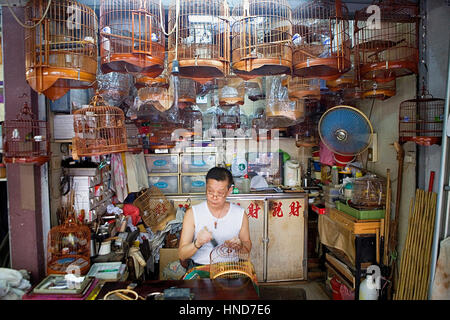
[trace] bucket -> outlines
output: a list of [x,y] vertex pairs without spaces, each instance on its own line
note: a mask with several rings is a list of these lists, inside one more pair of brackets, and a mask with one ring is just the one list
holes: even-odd
[[348,156],[341,155],[334,153],[334,159],[337,165],[341,167],[345,167],[348,163],[354,161],[355,159],[355,155],[346,155]]
[[333,277],[330,281],[331,286],[332,290],[332,299],[335,300],[342,300],[340,289],[342,285],[339,281],[336,276],[333,276]]

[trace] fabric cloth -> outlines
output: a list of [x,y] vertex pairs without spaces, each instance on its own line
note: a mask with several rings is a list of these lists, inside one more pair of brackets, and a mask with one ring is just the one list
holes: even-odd
[[145,160],[144,153],[142,152],[138,154],[134,154],[126,151],[125,155],[126,171],[128,186],[128,191],[131,193],[140,191],[144,189],[149,188],[148,177]]
[[450,237],[449,237],[441,241],[440,246],[440,250],[438,260],[437,259],[436,271],[432,288],[431,300],[450,300],[450,288],[449,290],[450,283],[450,279],[448,275],[450,274]]
[[125,173],[124,166],[121,155],[118,153],[113,153],[111,156],[111,163],[112,181],[111,188],[116,194],[117,198],[120,203],[123,203],[128,194],[127,183],[127,179]]
[[[231,203],[227,214],[219,219],[213,216],[208,207],[206,201],[202,202],[202,203],[192,206],[195,227],[194,238],[197,238],[197,234],[205,227],[211,232],[218,245],[222,244],[226,241],[238,236],[241,229],[243,217],[245,210],[239,206]],[[205,265],[210,263],[210,254],[214,247],[209,241],[196,251],[192,258],[193,261],[198,264]],[[217,226],[215,229],[215,224],[217,221]]]
[[25,270],[17,270],[6,268],[0,268],[0,300],[20,300],[26,292],[28,290],[32,287],[29,281],[29,276]]

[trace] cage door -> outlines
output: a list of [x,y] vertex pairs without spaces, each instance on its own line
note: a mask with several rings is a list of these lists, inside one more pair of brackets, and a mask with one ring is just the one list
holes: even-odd
[[151,55],[152,53],[152,40],[151,38],[152,34],[151,21],[151,16],[141,11],[132,11],[132,53],[139,53]]

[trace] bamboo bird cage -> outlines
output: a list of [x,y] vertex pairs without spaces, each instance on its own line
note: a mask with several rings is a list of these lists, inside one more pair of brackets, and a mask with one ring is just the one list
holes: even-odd
[[43,16],[48,4],[48,0],[30,0],[25,8],[25,24],[36,27],[25,29],[25,57],[26,79],[33,90],[44,95],[53,101],[62,97],[71,89],[85,89],[90,87],[95,83],[97,67],[97,18],[94,11],[87,6],[71,0],[52,1],[47,14],[40,24],[37,24]]
[[173,67],[173,61],[177,59],[179,66],[179,76],[191,78],[201,83],[204,83],[215,78],[226,76],[228,74],[230,59],[230,36],[229,9],[226,1],[220,0],[212,0],[208,1],[198,0],[180,0],[179,7],[179,15],[177,20],[176,0],[173,0],[169,7],[168,18],[168,29],[173,30],[177,25],[178,29],[171,33],[168,38],[168,66],[171,71]]
[[3,161],[6,163],[24,163],[41,165],[50,160],[50,133],[48,121],[36,119],[36,117],[26,102],[21,111],[14,120],[4,120],[2,131],[3,141]]
[[360,74],[362,79],[370,79],[379,82],[383,82],[391,81],[393,78],[413,74],[418,72],[418,63],[419,59],[418,46],[418,25],[419,21],[417,4],[403,0],[390,0],[386,1],[374,1],[373,4],[376,5],[380,13],[380,19],[379,24],[370,17],[374,13],[366,8],[359,11],[355,12],[355,26],[354,34],[356,57],[360,66]]
[[107,105],[103,98],[98,93],[92,98],[89,106],[78,110],[74,112],[74,129],[75,135],[73,139],[74,150],[79,157],[84,157],[108,154],[127,151],[127,137],[125,123],[125,117],[123,111],[117,107]]
[[222,106],[243,105],[245,97],[245,83],[243,79],[239,77],[235,76],[229,76],[231,77],[217,79],[218,91],[219,104]]
[[164,68],[165,48],[165,39],[161,23],[159,2],[156,0],[100,0],[100,45],[101,67],[103,72],[141,73],[151,77],[156,77],[161,74]]
[[288,93],[289,99],[294,101],[302,99],[309,99],[320,100],[320,79],[307,79],[294,76],[288,76],[282,81],[282,85],[288,88]]
[[255,274],[253,266],[250,260],[250,252],[245,247],[227,242],[214,248],[210,254],[210,279],[230,279],[247,277],[254,280],[254,274]]
[[332,1],[327,0],[313,1],[309,0],[300,4],[293,10],[293,73],[298,76],[308,78],[312,77],[327,80],[337,79],[342,74],[348,71],[351,67],[350,56],[350,48],[351,44],[349,32],[348,9],[340,0]]
[[292,50],[291,46],[292,28],[291,20],[292,16],[292,11],[290,6],[286,0],[242,0],[241,4],[235,7],[232,12],[232,18],[234,22],[232,28],[232,68],[235,74],[246,80],[260,76],[287,74],[291,73],[292,57]]
[[396,94],[396,82],[395,78],[388,82],[378,82],[370,80],[361,80],[361,99],[372,99],[385,100],[392,97]]

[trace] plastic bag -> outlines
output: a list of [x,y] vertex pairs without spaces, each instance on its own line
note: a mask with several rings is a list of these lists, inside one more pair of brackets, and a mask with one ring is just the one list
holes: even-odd
[[129,96],[130,90],[132,86],[132,75],[116,72],[112,72],[105,74],[98,72],[97,77],[97,84],[99,93],[108,104],[112,106],[118,106],[122,103],[125,98]]
[[124,204],[123,209],[123,214],[126,216],[130,216],[132,220],[133,225],[136,226],[139,222],[141,219],[139,212],[139,208],[131,204]]

